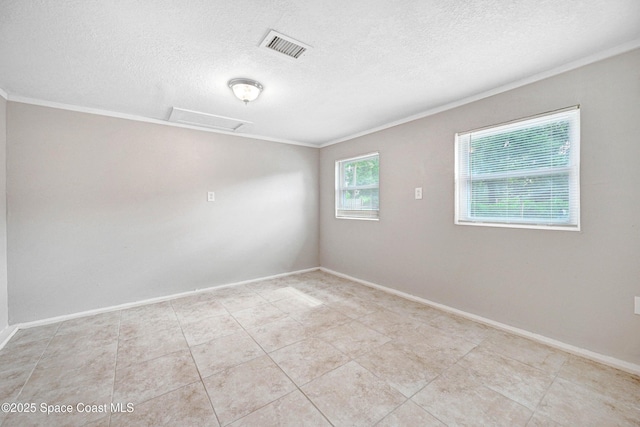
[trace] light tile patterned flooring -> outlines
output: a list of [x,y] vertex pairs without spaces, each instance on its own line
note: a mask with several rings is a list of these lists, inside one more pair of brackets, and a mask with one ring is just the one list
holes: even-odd
[[[308,273],[217,290],[174,300],[19,331],[0,352],[0,401],[54,405],[73,405],[72,414],[0,414],[1,427],[34,425],[147,426],[391,426],[495,425],[500,426],[587,426],[640,425],[640,378],[559,351],[377,290],[317,271]],[[133,403],[133,413],[77,412],[77,404]]]

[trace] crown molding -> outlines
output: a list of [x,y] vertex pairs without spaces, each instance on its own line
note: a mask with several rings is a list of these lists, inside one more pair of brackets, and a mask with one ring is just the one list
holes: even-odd
[[136,121],[195,130],[205,132],[229,135],[244,138],[260,140],[285,144],[309,147],[315,148],[319,148],[318,145],[314,144],[269,137],[253,134],[238,133],[227,131],[172,122],[135,115],[100,109],[86,107],[49,101],[14,95],[9,95],[8,101],[71,111]]
[[452,102],[438,106],[404,118],[339,138],[319,144],[307,143],[253,134],[238,133],[177,123],[117,112],[74,105],[66,104],[14,95],[10,95],[0,87],[0,96],[10,101],[85,113],[182,128],[272,142],[315,148],[322,148],[351,140],[446,111],[539,81],[618,55],[640,48],[640,38],[597,53],[514,82]]
[[502,93],[539,81],[600,61],[640,48],[640,39],[636,39],[631,41],[563,65],[507,84],[493,89],[427,110],[420,113],[379,126],[343,137],[329,141],[318,146],[321,148],[347,141],[393,127],[420,119],[462,106],[482,99]]

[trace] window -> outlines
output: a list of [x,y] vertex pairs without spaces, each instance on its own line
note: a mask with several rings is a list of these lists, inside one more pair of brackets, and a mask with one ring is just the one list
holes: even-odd
[[336,161],[336,218],[378,219],[379,215],[379,153],[371,153],[358,157]]
[[457,134],[455,138],[456,199],[455,224],[579,230],[579,148],[580,144],[579,121],[579,106],[505,124]]

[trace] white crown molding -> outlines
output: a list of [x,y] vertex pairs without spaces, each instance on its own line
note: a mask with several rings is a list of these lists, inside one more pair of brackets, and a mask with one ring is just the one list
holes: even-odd
[[311,268],[284,273],[222,285],[215,286],[174,294],[127,303],[58,316],[34,321],[20,323],[9,326],[0,332],[0,351],[4,346],[16,332],[22,329],[26,329],[60,322],[73,319],[91,316],[98,314],[121,310],[165,301],[198,294],[214,290],[237,286],[298,274],[319,270],[319,266]]
[[540,343],[602,364],[616,368],[635,375],[640,375],[640,365],[625,361],[609,356],[598,353],[569,344],[541,335],[505,324],[477,315],[457,309],[400,291],[380,285],[345,274],[341,273],[322,267],[318,270],[340,277],[398,296],[417,302],[487,325]]
[[5,98],[9,101],[58,109],[124,119],[135,121],[162,125],[189,129],[206,132],[229,135],[239,137],[300,146],[319,148],[317,144],[306,143],[252,134],[239,133],[221,130],[195,126],[155,119],[129,114],[99,109],[61,103],[38,99],[30,98],[12,94]]
[[99,115],[149,123],[241,137],[279,143],[316,148],[322,148],[357,138],[420,119],[462,106],[479,100],[505,92],[591,64],[635,49],[640,48],[640,38],[631,41],[546,71],[484,92],[449,103],[395,121],[323,143],[317,144],[294,141],[253,134],[244,134],[188,125],[106,110],[85,107],[13,95],[9,95],[0,88],[0,96],[10,101]]
[[548,78],[621,54],[640,48],[640,39],[636,39],[631,41],[600,52],[560,66],[508,84],[456,101],[439,106],[411,116],[373,128],[359,132],[318,145],[321,148],[347,141],[403,124],[427,117],[445,111],[521,87]]

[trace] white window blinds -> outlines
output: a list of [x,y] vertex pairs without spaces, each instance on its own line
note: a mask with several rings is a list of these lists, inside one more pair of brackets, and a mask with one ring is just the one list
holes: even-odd
[[371,153],[362,156],[336,161],[336,218],[344,218],[375,219],[379,218],[379,153]]
[[579,150],[580,142],[579,107],[568,109],[502,125],[456,134],[456,224],[488,225],[542,228],[579,229]]

